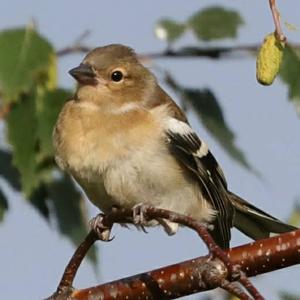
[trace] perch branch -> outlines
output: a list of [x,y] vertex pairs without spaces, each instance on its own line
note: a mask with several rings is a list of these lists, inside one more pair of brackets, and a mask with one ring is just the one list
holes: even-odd
[[[56,293],[48,299],[88,299],[83,295],[94,295],[100,299],[135,299],[143,295],[142,299],[157,299],[157,295],[152,289],[171,300],[181,296],[214,288],[221,287],[238,296],[242,299],[251,299],[238,287],[228,282],[238,280],[255,299],[264,299],[250,282],[246,276],[253,276],[295,264],[300,262],[300,230],[278,236],[246,245],[227,250],[220,255],[214,252],[216,248],[206,235],[207,228],[190,218],[164,210],[151,207],[145,207],[144,216],[148,219],[163,218],[186,225],[195,229],[199,234],[198,225],[203,231],[201,235],[210,250],[210,255],[131,277],[83,290],[74,290],[72,285],[75,274],[88,249],[96,239],[95,233],[91,232],[86,240],[76,251],[67,268]],[[103,222],[104,227],[111,227],[114,222],[121,223],[128,222],[132,212],[119,210],[104,217]],[[233,269],[237,275],[234,266],[240,266],[240,278],[234,277],[229,273]],[[118,297],[112,298],[108,294],[112,287]]]
[[[143,300],[168,299],[173,299],[187,295],[215,288],[215,281],[211,280],[207,282],[207,273],[209,278],[214,271],[223,279],[228,275],[224,263],[219,260],[211,260],[211,256],[203,256],[151,271],[118,280],[86,289],[70,291],[68,295],[61,298],[56,297],[48,298],[50,300],[85,300],[89,299],[114,300],[128,300],[139,299]],[[254,276],[294,265],[300,263],[300,229],[292,232],[279,235],[268,239],[260,240],[255,242],[230,249],[225,251],[229,259],[233,265],[240,265],[243,273],[248,276]],[[254,295],[255,299],[261,299]],[[234,292],[231,285],[230,289]],[[244,280],[242,275],[241,279]]]

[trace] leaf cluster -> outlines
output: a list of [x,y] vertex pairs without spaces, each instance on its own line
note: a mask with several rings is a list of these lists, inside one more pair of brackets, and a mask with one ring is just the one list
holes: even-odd
[[166,41],[171,44],[180,38],[185,32],[190,31],[193,33],[197,40],[202,41],[209,41],[230,38],[236,38],[240,26],[245,23],[239,13],[236,11],[219,6],[212,6],[198,11],[189,17],[186,21],[181,23],[170,18],[164,18],[158,21],[155,27],[156,36],[160,39]]
[[[47,221],[53,220],[60,232],[68,237],[76,244],[80,241],[86,232],[87,228],[86,212],[84,208],[82,197],[72,180],[65,174],[59,171],[54,161],[54,151],[52,143],[52,131],[58,115],[65,101],[72,96],[70,91],[57,86],[57,58],[54,47],[30,25],[26,28],[12,29],[0,32],[0,81],[1,107],[8,107],[8,113],[5,120],[8,141],[11,146],[9,150],[0,149],[0,175],[4,177],[13,189],[20,190],[31,205],[40,212]],[[0,220],[2,220],[5,212],[8,208],[9,202],[4,192],[0,190]]]

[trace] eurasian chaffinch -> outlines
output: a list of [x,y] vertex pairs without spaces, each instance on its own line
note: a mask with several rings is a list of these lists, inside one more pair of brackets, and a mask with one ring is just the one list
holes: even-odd
[[[140,204],[148,204],[190,216],[202,222],[213,225],[212,236],[222,248],[228,248],[231,235],[229,230],[234,226],[253,239],[267,238],[271,232],[280,233],[293,230],[293,227],[282,222],[250,204],[228,190],[227,184],[223,172],[205,142],[200,139],[190,126],[184,113],[163,89],[159,85],[154,75],[138,61],[136,54],[131,48],[116,44],[97,48],[90,52],[79,66],[71,70],[70,74],[76,79],[79,85],[73,99],[65,104],[58,118],[53,135],[57,163],[63,169],[70,173],[83,189],[90,200],[106,214],[114,207],[131,209]],[[166,220],[161,223],[168,234],[174,234],[178,228],[177,224]]]

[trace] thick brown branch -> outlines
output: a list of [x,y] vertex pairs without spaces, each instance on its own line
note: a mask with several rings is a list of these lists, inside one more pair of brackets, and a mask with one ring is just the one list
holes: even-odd
[[[255,299],[263,299],[256,289],[252,285],[246,276],[252,276],[292,265],[300,262],[300,230],[231,249],[214,257],[210,255],[131,277],[84,290],[73,290],[72,283],[77,270],[88,249],[96,239],[95,233],[91,232],[84,243],[77,249],[67,268],[56,293],[48,299],[88,299],[87,295],[102,299],[165,299],[163,298],[174,299],[189,294],[214,288],[221,287],[238,296],[242,299],[250,299],[238,286],[229,283],[233,278],[229,272],[233,266],[240,266],[242,276],[239,281]],[[144,212],[147,218],[166,218],[194,228],[206,243],[210,251],[214,251],[215,246],[199,223],[190,218],[167,211],[148,206]],[[103,218],[102,225],[110,228],[114,222],[122,223],[127,221],[132,212],[119,210]]]
[[[206,273],[210,274],[216,272],[218,276],[225,277],[227,276],[225,265],[220,261],[212,261],[209,256],[204,256],[137,275],[90,288],[81,290],[74,290],[67,299],[72,300],[81,300],[90,299],[93,295],[94,299],[116,300],[151,299],[174,299],[189,294],[208,290],[216,287],[216,282],[206,282]],[[248,276],[254,276],[300,263],[300,230],[283,234],[278,236],[237,247],[228,250],[227,254],[232,264],[240,264],[243,272]]]

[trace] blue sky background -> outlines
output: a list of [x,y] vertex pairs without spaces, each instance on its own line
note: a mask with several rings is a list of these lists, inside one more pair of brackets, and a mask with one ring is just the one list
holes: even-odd
[[[231,189],[265,210],[282,219],[287,218],[295,200],[300,194],[299,182],[300,174],[299,136],[300,121],[292,104],[287,101],[287,88],[278,79],[270,88],[262,87],[255,81],[255,59],[250,56],[246,58],[227,58],[216,61],[205,59],[160,59],[153,62],[162,68],[168,69],[181,84],[193,87],[209,87],[214,90],[224,110],[226,120],[237,136],[237,142],[246,154],[249,161],[261,172],[263,179],[257,177],[232,161],[229,157],[199,123],[192,112],[189,116],[193,127],[208,143],[224,170]],[[57,49],[71,44],[84,30],[89,29],[92,33],[86,41],[90,46],[97,46],[113,43],[123,43],[131,46],[139,53],[159,51],[164,49],[165,45],[154,37],[153,30],[155,22],[160,18],[166,16],[183,21],[198,9],[214,4],[221,4],[240,11],[245,20],[246,25],[239,31],[238,41],[227,41],[228,44],[259,43],[265,35],[274,29],[267,0],[237,1],[191,1],[167,0],[159,2],[134,0],[128,1],[77,1],[1,0],[0,5],[0,30],[11,27],[22,26],[32,18],[36,20],[41,33],[52,42]],[[55,224],[49,225],[24,200],[21,195],[9,189],[0,177],[0,183],[9,196],[10,209],[4,221],[0,226],[0,299],[40,299],[50,295],[55,289],[67,262],[74,250],[70,242],[55,231]],[[147,235],[133,229],[127,230],[117,226],[114,231],[116,237],[112,243],[98,243],[100,267],[100,274],[95,274],[93,267],[87,262],[83,263],[74,286],[84,287],[130,275],[200,255],[205,253],[205,249],[196,235],[188,230],[182,228],[176,236],[169,237],[160,229],[151,229]],[[300,270],[297,266],[252,279],[267,299],[277,299],[277,291],[283,289],[300,294],[299,280]],[[61,85],[74,88],[75,82],[66,72],[79,63],[84,55],[70,55],[59,60],[59,77]],[[295,24],[299,29],[299,10],[295,1],[278,1],[283,21]],[[250,241],[234,230],[232,244],[236,245]],[[300,31],[289,32],[285,30],[290,41],[300,42]],[[190,33],[177,44],[181,45],[197,43]],[[3,145],[5,127],[0,122],[0,140]],[[89,216],[93,217],[98,211],[89,204]],[[199,295],[184,298],[187,299],[199,299]],[[174,93],[167,91],[174,97]]]

